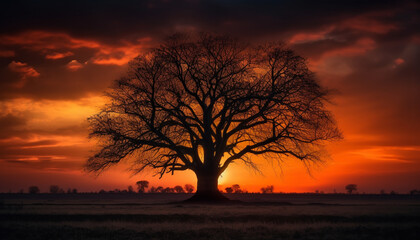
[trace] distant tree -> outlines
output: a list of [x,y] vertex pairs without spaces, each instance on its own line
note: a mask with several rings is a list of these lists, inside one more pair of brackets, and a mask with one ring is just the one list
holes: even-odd
[[387,192],[383,189],[381,189],[380,192],[381,195],[385,195],[386,193]]
[[28,192],[31,194],[36,194],[40,193],[40,190],[38,186],[31,186],[28,188]]
[[414,189],[410,191],[409,194],[412,195],[419,195],[420,194],[420,190]]
[[158,193],[162,193],[164,190],[165,189],[161,186],[158,186],[156,189],[157,194]]
[[70,188],[67,189],[67,194],[71,194],[72,193],[72,189]]
[[105,194],[107,192],[103,189],[102,188],[99,192],[99,194]]
[[131,185],[129,186],[128,187],[128,193],[134,193],[133,187]]
[[157,192],[155,187],[153,186],[149,189],[149,193],[156,193]]
[[193,193],[195,189],[193,185],[189,184],[186,184],[185,187],[185,191],[188,193]]
[[58,185],[51,185],[49,191],[51,192],[49,193],[56,194],[58,193],[60,188],[59,187]]
[[340,138],[340,133],[337,129],[331,113],[326,109],[329,91],[321,86],[313,73],[309,69],[305,59],[283,45],[276,43],[254,46],[231,37],[208,34],[178,34],[170,37],[156,48],[143,53],[131,62],[127,74],[117,80],[107,94],[109,101],[99,113],[89,118],[91,128],[90,136],[101,140],[102,146],[98,152],[88,159],[86,166],[89,171],[98,172],[125,159],[132,159],[134,171],[139,172],[148,167],[155,169],[161,176],[167,173],[189,170],[193,171],[197,178],[197,190],[192,200],[215,201],[225,199],[218,189],[218,177],[234,162],[243,162],[249,166],[256,167],[254,155],[269,155],[274,158],[292,157],[301,160],[306,166],[321,161],[322,153],[322,146],[326,141]]
[[230,187],[226,187],[225,189],[226,193],[232,193],[233,191],[234,190]]
[[394,195],[398,194],[396,191],[392,190],[390,191],[390,195]]
[[265,194],[268,193],[273,193],[274,187],[275,186],[271,185],[266,187],[261,188],[261,192]]
[[233,193],[242,193],[243,191],[241,189],[239,184],[233,184],[235,185],[231,185],[233,186],[231,187],[233,191]]
[[185,193],[185,192],[182,186],[178,185],[174,187],[174,191],[177,193]]
[[144,193],[145,191],[149,186],[149,182],[145,180],[141,180],[141,181],[136,182],[137,188],[139,193]]
[[77,194],[78,192],[79,191],[75,188],[72,189],[72,194]]
[[175,192],[174,188],[169,187],[165,187],[167,188],[164,188],[162,192],[165,193],[174,193]]
[[350,194],[352,194],[353,191],[357,191],[357,185],[355,184],[349,184],[345,186],[346,191]]

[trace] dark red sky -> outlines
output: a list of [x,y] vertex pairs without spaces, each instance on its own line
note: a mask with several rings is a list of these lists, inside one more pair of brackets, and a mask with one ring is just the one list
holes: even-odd
[[193,0],[177,1],[156,1],[88,1],[12,1],[2,4],[0,19],[0,191],[15,191],[33,184],[39,185],[45,192],[50,184],[58,184],[65,188],[74,187],[84,190],[123,188],[139,179],[148,179],[155,185],[169,185],[195,183],[191,172],[157,180],[152,173],[131,178],[124,166],[116,167],[96,179],[81,171],[84,162],[95,146],[95,142],[87,140],[87,117],[95,113],[104,101],[102,94],[114,79],[125,72],[127,62],[138,54],[159,43],[164,36],[180,31],[207,31],[231,34],[248,42],[283,41],[307,59],[323,85],[338,90],[331,107],[344,134],[344,140],[327,145],[331,155],[326,164],[312,169],[312,177],[307,174],[305,168],[296,161],[291,160],[275,171],[262,158],[259,163],[265,175],[259,175],[239,165],[232,166],[220,180],[222,187],[236,183],[252,191],[273,183],[276,191],[313,191],[317,189],[327,191],[344,191],[343,186],[349,183],[358,183],[360,191],[377,192],[381,189],[403,192],[420,187],[420,63],[419,1],[197,1]]

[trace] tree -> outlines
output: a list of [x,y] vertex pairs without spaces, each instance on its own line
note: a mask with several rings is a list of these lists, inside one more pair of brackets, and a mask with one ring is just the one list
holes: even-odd
[[143,193],[145,192],[145,188],[146,190],[149,186],[149,182],[145,180],[140,180],[142,181],[138,181],[136,182],[137,188],[139,193]]
[[86,166],[88,171],[98,172],[125,159],[131,159],[136,174],[149,166],[159,172],[161,178],[165,173],[173,173],[177,171],[192,170],[197,178],[197,191],[191,200],[217,201],[225,199],[218,189],[218,178],[233,162],[240,161],[251,167],[256,167],[253,156],[262,155],[278,159],[293,157],[299,159],[307,166],[321,160],[322,146],[325,141],[340,138],[340,133],[331,114],[325,106],[329,92],[319,85],[314,75],[308,68],[305,60],[281,44],[249,45],[227,36],[178,34],[167,38],[160,46],[135,58],[130,64],[130,68],[127,74],[116,81],[107,93],[109,101],[99,113],[90,117],[90,137],[95,137],[101,140],[102,146],[98,152],[88,159]]
[[175,188],[167,187],[163,189],[162,193],[174,193],[175,190],[173,189]]
[[185,187],[185,191],[188,193],[193,193],[195,189],[193,185],[189,184],[187,184],[183,187]]
[[226,187],[225,189],[226,193],[233,193],[233,189],[230,187]]
[[240,185],[236,184],[232,185],[231,187],[233,191],[233,193],[242,193],[242,191],[240,187]]
[[155,190],[155,192],[159,193],[163,193],[164,189],[162,186],[158,186]]
[[345,186],[346,191],[350,194],[352,194],[353,191],[357,191],[357,185],[355,184],[349,184]]
[[130,186],[132,185],[128,186],[128,193],[134,193],[134,190],[132,186]]
[[266,187],[261,188],[261,192],[264,194],[269,193],[273,193],[274,187],[275,186],[271,185]]
[[59,192],[59,188],[60,189],[58,185],[51,185],[50,188],[50,193],[55,194],[57,194]]
[[174,187],[174,191],[177,193],[185,193],[185,192],[182,186],[177,185],[177,186]]
[[31,194],[36,194],[40,193],[40,190],[38,186],[31,186],[28,188],[28,192]]

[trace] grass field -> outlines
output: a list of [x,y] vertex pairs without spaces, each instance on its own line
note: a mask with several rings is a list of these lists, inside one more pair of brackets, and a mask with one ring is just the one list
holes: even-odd
[[0,194],[0,239],[218,239],[388,239],[420,239],[420,197],[405,195],[355,195],[351,196],[338,194],[230,194],[229,198],[243,201],[241,203],[217,205],[185,204],[179,202],[191,196],[187,194],[67,194],[60,195],[42,194],[31,195],[27,194]]

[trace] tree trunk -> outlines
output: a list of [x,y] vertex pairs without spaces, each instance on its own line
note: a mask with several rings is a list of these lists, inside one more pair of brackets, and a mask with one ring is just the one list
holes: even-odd
[[197,190],[194,196],[187,200],[189,202],[202,202],[213,203],[229,201],[230,200],[223,195],[222,195],[218,189],[218,180],[219,176],[217,173],[209,172],[196,172],[197,180]]

